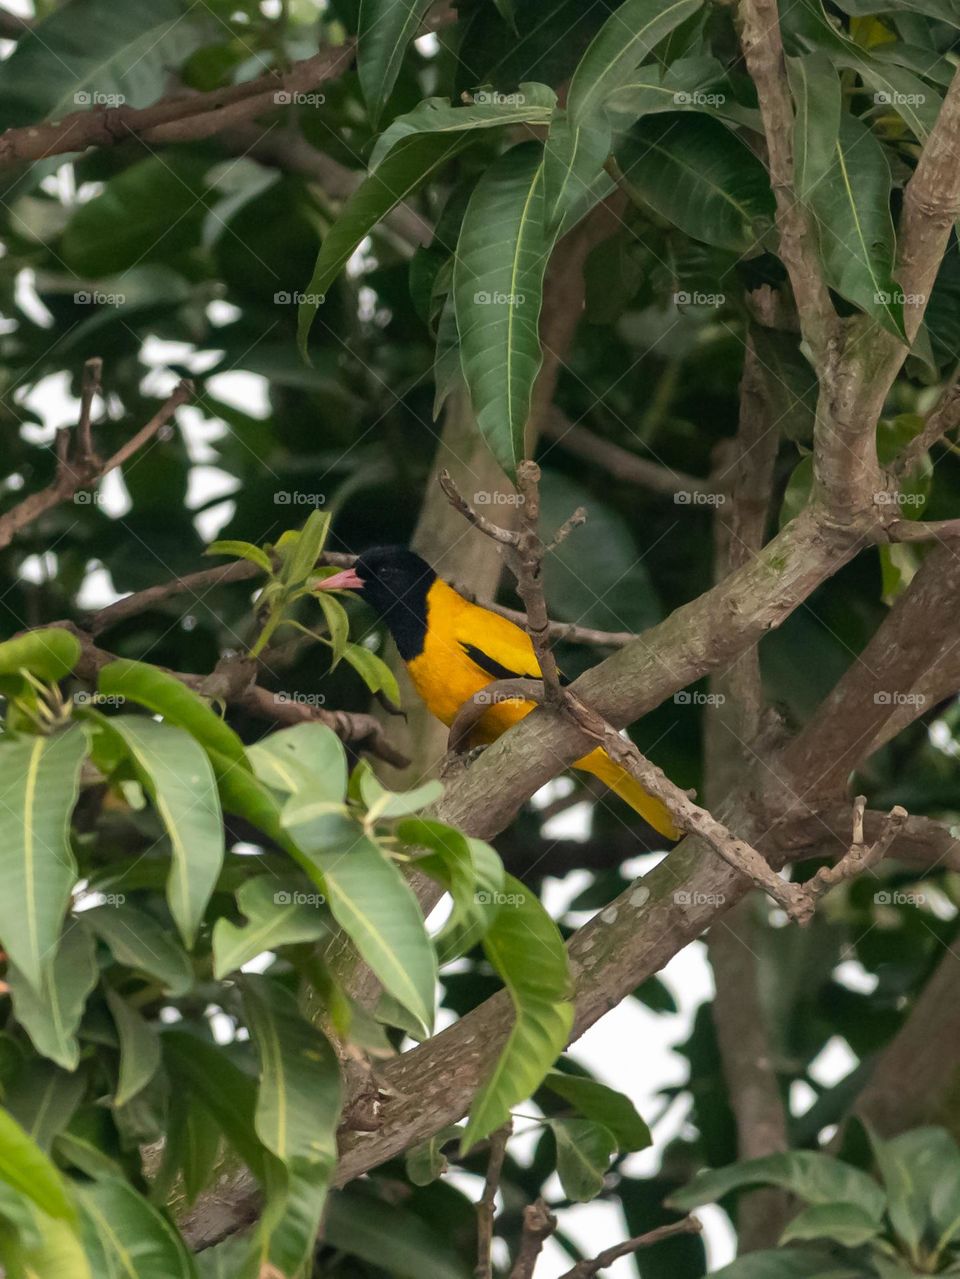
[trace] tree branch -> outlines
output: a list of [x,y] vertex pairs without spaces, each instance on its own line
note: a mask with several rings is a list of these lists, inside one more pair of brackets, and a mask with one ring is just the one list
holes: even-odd
[[537,1199],[534,1203],[526,1206],[523,1215],[523,1228],[517,1256],[510,1274],[510,1279],[533,1279],[534,1271],[544,1243],[556,1231],[557,1221],[542,1198]]
[[495,1202],[500,1183],[507,1143],[512,1133],[512,1122],[509,1122],[490,1136],[489,1153],[483,1192],[476,1206],[478,1238],[478,1258],[475,1270],[475,1279],[492,1279],[492,1246],[495,1218]]
[[644,1248],[652,1246],[668,1238],[687,1233],[697,1234],[702,1233],[702,1225],[696,1217],[688,1216],[679,1221],[658,1227],[646,1233],[624,1241],[605,1250],[592,1259],[579,1261],[576,1265],[559,1278],[562,1279],[594,1279],[599,1272],[612,1264],[619,1258],[633,1254]]

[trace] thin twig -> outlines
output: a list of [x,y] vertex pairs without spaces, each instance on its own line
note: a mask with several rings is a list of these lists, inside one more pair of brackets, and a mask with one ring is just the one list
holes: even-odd
[[854,802],[851,843],[845,855],[832,865],[820,868],[811,879],[799,886],[799,894],[806,899],[808,914],[812,916],[817,901],[833,887],[858,876],[882,860],[886,855],[908,818],[906,810],[900,806],[894,806],[886,816],[879,835],[872,845],[864,842],[864,816],[866,808],[866,797],[860,794]]
[[896,479],[908,475],[920,462],[929,449],[960,424],[960,368],[949,379],[937,403],[927,416],[920,432],[914,437],[895,461],[893,469]]
[[526,1206],[523,1215],[523,1229],[517,1255],[509,1279],[533,1279],[534,1270],[544,1243],[556,1230],[557,1220],[542,1198],[538,1198],[534,1203]]
[[483,1192],[476,1206],[478,1237],[478,1258],[474,1273],[477,1279],[492,1279],[492,1246],[495,1218],[495,1202],[500,1183],[507,1143],[512,1133],[512,1120],[490,1136],[488,1162]]
[[630,1255],[644,1248],[652,1246],[668,1238],[683,1234],[698,1234],[702,1232],[702,1224],[695,1216],[687,1216],[679,1221],[658,1227],[646,1233],[624,1241],[605,1250],[592,1259],[585,1259],[576,1263],[574,1267],[562,1275],[560,1279],[593,1279],[603,1269],[610,1266],[619,1258]]
[[935,539],[946,539],[960,536],[960,518],[948,518],[948,519],[929,521],[895,519],[878,531],[877,541],[902,542],[917,542]]
[[58,432],[55,445],[57,468],[53,483],[38,492],[29,495],[0,518],[0,549],[6,547],[17,533],[47,511],[71,498],[80,490],[89,487],[110,471],[123,464],[165,426],[178,408],[193,396],[193,384],[187,380],[181,381],[148,423],[103,463],[93,453],[90,435],[90,414],[93,397],[99,388],[99,364],[89,360],[85,368],[80,420],[73,441],[68,430]]

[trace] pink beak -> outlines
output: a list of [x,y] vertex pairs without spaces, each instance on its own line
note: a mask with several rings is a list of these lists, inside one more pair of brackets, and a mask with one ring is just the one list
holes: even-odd
[[317,584],[317,589],[325,590],[344,589],[362,589],[364,585],[363,581],[353,568],[348,568],[325,579]]

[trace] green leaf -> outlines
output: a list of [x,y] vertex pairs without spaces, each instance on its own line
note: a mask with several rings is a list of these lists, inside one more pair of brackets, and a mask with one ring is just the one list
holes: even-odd
[[120,1065],[118,1083],[113,1099],[114,1106],[123,1106],[141,1091],[153,1077],[160,1066],[161,1058],[160,1043],[153,1028],[140,1013],[116,992],[108,987],[105,991],[105,996],[116,1026],[120,1047]]
[[535,895],[518,881],[507,875],[498,913],[483,942],[484,952],[507,986],[514,1006],[515,1022],[491,1076],[475,1099],[462,1143],[465,1151],[505,1123],[512,1106],[532,1095],[567,1043],[573,1020],[567,957],[558,929]]
[[897,336],[903,336],[903,299],[893,276],[895,241],[890,208],[891,174],[884,148],[868,128],[848,113],[843,114],[832,167],[810,194],[810,203],[817,225],[820,254],[828,284],[849,302],[853,303]]
[[54,1141],[70,1122],[86,1089],[87,1080],[83,1071],[67,1072],[49,1061],[34,1059],[7,1090],[4,1100],[10,1113],[44,1152],[48,1153]]
[[179,1234],[169,1221],[128,1183],[117,1179],[104,1179],[78,1188],[77,1193],[81,1209],[87,1248],[97,1276],[108,1279],[196,1279],[196,1270],[192,1258]]
[[272,733],[249,748],[249,759],[258,778],[272,788],[287,794],[308,791],[313,800],[339,804],[343,802],[347,787],[347,762],[343,745],[332,729],[323,724],[305,723]]
[[175,938],[150,915],[128,904],[122,903],[116,906],[103,905],[83,912],[81,918],[108,946],[116,960],[134,971],[159,980],[170,995],[176,997],[185,994],[193,984],[194,974],[188,955]]
[[838,1202],[811,1205],[801,1211],[788,1223],[779,1241],[782,1246],[791,1241],[817,1239],[830,1239],[846,1247],[857,1247],[868,1242],[880,1233],[881,1227],[879,1222],[857,1204]]
[[331,670],[335,668],[343,656],[349,641],[349,620],[345,610],[339,601],[326,592],[318,591],[314,596],[324,615],[329,633],[332,652]]
[[321,1163],[329,1176],[336,1159],[336,1133],[342,1101],[338,1060],[327,1038],[300,1014],[293,996],[287,990],[264,977],[247,976],[242,980],[246,1018],[260,1058],[260,1080],[255,1118],[256,1130],[263,1144],[285,1163]]
[[386,698],[396,706],[400,704],[401,697],[398,683],[394,674],[388,665],[376,654],[361,644],[349,643],[343,649],[343,659],[356,670],[372,693],[382,692]]
[[71,891],[76,880],[76,867],[69,839],[69,823],[78,793],[80,768],[88,747],[85,729],[76,724],[51,736],[5,738],[0,743],[0,944],[35,991],[41,990],[51,967]]
[[216,752],[227,760],[231,767],[250,768],[241,739],[210,707],[205,700],[167,672],[145,663],[124,659],[119,659],[102,668],[97,687],[102,694],[127,698],[162,716],[169,723],[185,730],[209,752]]
[[357,57],[359,80],[372,125],[376,128],[383,110],[396,82],[409,43],[416,34],[432,0],[361,0],[359,13]]
[[719,60],[709,55],[699,55],[680,59],[664,67],[656,60],[641,67],[613,93],[607,104],[607,110],[615,120],[618,116],[628,117],[631,123],[643,115],[683,109],[702,109],[698,97],[724,78],[725,70]]
[[478,90],[471,105],[454,106],[445,98],[426,98],[412,111],[397,117],[379,138],[371,155],[370,169],[375,171],[398,143],[414,134],[463,134],[516,123],[549,124],[556,102],[556,93],[544,84],[522,82],[518,93],[506,95]]
[[[165,92],[170,67],[177,67],[202,38],[203,27],[187,18],[180,0],[133,0],[119,9],[111,0],[74,0],[67,6],[55,9],[23,37],[0,70],[0,128],[32,124],[91,106],[97,94],[99,104],[141,107],[152,103]],[[90,41],[91,32],[97,32],[97,41]]]
[[874,90],[874,102],[879,110],[896,112],[920,142],[925,142],[937,120],[943,98],[921,78],[896,65],[879,63],[872,58],[855,55],[845,58],[841,55],[837,60],[838,65],[851,67],[858,72],[867,86]]
[[329,1197],[324,1224],[324,1241],[336,1249],[361,1259],[389,1274],[416,1276],[416,1279],[471,1279],[473,1270],[454,1250],[448,1235],[437,1221],[435,1229],[421,1216],[391,1203],[356,1190],[336,1192]]
[[243,540],[225,539],[213,542],[205,550],[205,555],[224,555],[244,559],[257,565],[269,574],[274,570],[269,557],[261,547]]
[[52,627],[32,631],[4,642],[0,644],[0,675],[13,675],[25,670],[42,680],[53,682],[63,678],[77,665],[81,651],[79,641],[72,633],[60,628]]
[[167,902],[186,946],[191,947],[221,869],[224,855],[224,837],[220,806],[212,767],[203,749],[188,733],[169,724],[132,716],[117,716],[103,722],[120,737],[129,752],[139,776],[159,812],[171,844],[173,860],[167,886]]
[[502,468],[512,477],[525,452],[524,433],[534,384],[542,359],[538,330],[544,272],[553,242],[544,229],[542,149],[536,142],[513,147],[485,171],[472,194],[464,216],[454,269],[454,294],[461,349],[461,362],[480,432]]
[[833,166],[839,132],[841,105],[840,82],[832,62],[820,51],[801,57],[787,58],[787,69],[795,106],[794,137],[795,189],[800,202],[807,203],[816,186]]
[[61,939],[51,968],[45,969],[40,992],[35,991],[19,968],[11,962],[7,973],[16,1017],[40,1053],[69,1071],[75,1070],[80,1059],[76,1033],[88,996],[96,984],[98,972],[92,939],[74,919],[68,924]]
[[414,1185],[425,1186],[435,1181],[445,1173],[449,1166],[443,1151],[443,1146],[462,1136],[462,1130],[457,1125],[448,1125],[427,1141],[408,1150],[405,1154],[405,1166],[407,1177]]
[[367,767],[360,774],[360,795],[367,808],[367,819],[371,822],[402,817],[415,813],[438,801],[443,793],[443,784],[436,779],[432,779],[406,792],[393,792],[382,786],[371,769]]
[[605,113],[589,118],[577,126],[572,125],[565,110],[559,109],[554,112],[549,133],[544,145],[543,168],[543,192],[545,225],[548,229],[567,228],[596,201],[592,198],[594,185],[604,173],[604,166],[611,152],[612,129]]
[[879,1171],[885,1184],[889,1201],[888,1214],[893,1229],[907,1247],[913,1260],[917,1260],[921,1246],[935,1239],[937,1252],[960,1232],[960,1152],[951,1135],[944,1128],[924,1127],[911,1130],[886,1141],[870,1130],[870,1138]]
[[256,877],[245,882],[237,892],[238,907],[248,922],[241,927],[224,917],[218,918],[213,931],[214,976],[220,980],[266,951],[273,951],[285,945],[317,940],[328,931],[316,906],[298,900],[299,895],[288,889],[281,888],[275,873]]
[[417,900],[402,873],[374,842],[358,831],[352,843],[336,852],[313,850],[304,842],[302,827],[297,837],[302,850],[311,856],[322,873],[331,912],[388,992],[415,1016],[423,1031],[428,1033],[433,1021],[436,992],[436,956],[429,939]]
[[41,1211],[54,1218],[69,1221],[75,1220],[76,1212],[68,1197],[64,1181],[55,1166],[5,1109],[0,1108],[0,1180],[33,1202]]
[[314,569],[324,545],[330,527],[331,515],[314,509],[310,514],[302,527],[290,542],[284,545],[283,564],[280,575],[281,580],[288,585],[298,586],[305,582]]
[[452,137],[442,134],[416,134],[401,140],[373,173],[368,176],[347,202],[323,240],[312,275],[298,311],[298,344],[304,359],[308,358],[307,346],[311,327],[327,290],[362,240],[389,211],[405,200],[469,143],[470,135],[458,134]]
[[710,1279],[866,1279],[866,1273],[861,1265],[849,1265],[837,1259],[834,1253],[815,1248],[803,1249],[779,1248],[749,1253],[713,1274]]
[[773,1185],[785,1188],[809,1204],[848,1202],[858,1205],[874,1220],[879,1222],[886,1207],[886,1196],[874,1180],[859,1169],[826,1155],[808,1151],[794,1151],[745,1161],[719,1169],[709,1169],[698,1173],[686,1187],[670,1196],[668,1205],[684,1211],[718,1200],[733,1190],[761,1185]]
[[650,1130],[627,1096],[594,1080],[575,1075],[552,1071],[544,1078],[544,1086],[565,1099],[584,1117],[602,1125],[612,1133],[621,1151],[639,1151],[652,1145]]
[[602,1125],[586,1119],[552,1119],[547,1122],[556,1139],[557,1170],[565,1195],[578,1202],[588,1202],[603,1190],[604,1177],[617,1146],[616,1139],[610,1131]]
[[718,121],[701,115],[654,115],[637,123],[617,156],[626,179],[638,199],[696,240],[742,253],[756,252],[773,223],[774,199],[764,167],[746,145]]

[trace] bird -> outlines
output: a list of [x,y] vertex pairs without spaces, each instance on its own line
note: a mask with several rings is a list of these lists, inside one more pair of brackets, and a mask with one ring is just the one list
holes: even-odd
[[[401,545],[373,546],[358,557],[354,565],[316,583],[321,590],[353,590],[376,612],[390,631],[416,691],[436,718],[450,726],[463,704],[494,680],[518,678],[540,679],[541,669],[528,632],[500,615],[471,602],[441,578],[420,555]],[[647,792],[599,746],[573,763],[573,767],[597,777],[661,834],[673,842],[681,835],[665,805]],[[536,708],[533,701],[497,701],[487,710],[472,734],[473,745],[488,745]]]

